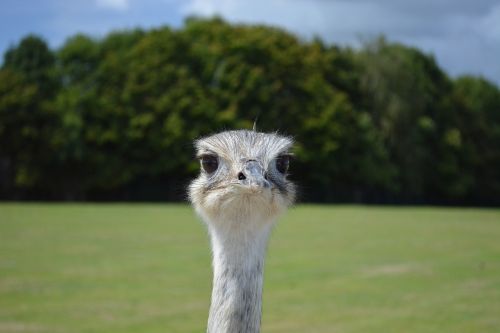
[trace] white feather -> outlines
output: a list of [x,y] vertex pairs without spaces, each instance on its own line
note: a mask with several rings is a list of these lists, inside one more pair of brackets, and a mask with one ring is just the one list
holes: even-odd
[[[254,333],[260,330],[263,271],[266,248],[271,229],[278,217],[293,203],[295,196],[295,186],[277,171],[273,162],[281,154],[287,153],[292,144],[292,139],[274,134],[268,134],[251,131],[228,131],[196,141],[197,154],[201,156],[207,154],[216,155],[219,163],[217,171],[212,174],[201,172],[198,178],[193,181],[189,188],[189,197],[196,211],[207,225],[211,241],[213,256],[213,287],[208,326],[208,332],[215,333],[237,332],[242,333]],[[238,183],[237,176],[244,166],[245,162],[251,159],[264,167],[273,184],[270,188],[245,186]]]

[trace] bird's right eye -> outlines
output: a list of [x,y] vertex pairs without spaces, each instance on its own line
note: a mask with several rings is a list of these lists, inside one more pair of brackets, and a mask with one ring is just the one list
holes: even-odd
[[209,174],[213,173],[217,170],[218,166],[218,160],[217,156],[213,155],[202,155],[200,159],[203,170]]

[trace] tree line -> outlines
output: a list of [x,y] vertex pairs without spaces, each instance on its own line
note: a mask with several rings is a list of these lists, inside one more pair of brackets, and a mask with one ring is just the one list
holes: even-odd
[[281,29],[267,26],[230,24],[219,18],[206,19],[188,18],[181,29],[164,28],[115,31],[100,39],[80,34],[69,38],[59,49],[51,50],[42,38],[31,34],[6,51],[0,71],[0,199],[12,200],[183,200],[185,183],[198,171],[198,162],[193,158],[192,139],[225,129],[252,128],[255,120],[259,131],[274,131],[293,136],[297,142],[290,176],[299,183],[303,201],[326,202],[408,203],[487,205],[500,205],[500,89],[482,77],[464,76],[452,79],[438,65],[433,57],[417,49],[378,38],[356,49],[327,44],[319,39],[306,41]]

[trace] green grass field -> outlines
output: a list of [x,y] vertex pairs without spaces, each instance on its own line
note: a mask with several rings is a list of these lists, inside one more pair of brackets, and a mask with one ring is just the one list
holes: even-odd
[[[391,333],[500,332],[500,210],[334,206],[298,206],[282,218],[271,238],[266,264],[262,332],[334,332]],[[121,332],[204,332],[207,318],[211,284],[210,252],[206,230],[187,205],[102,205],[0,204],[0,332],[69,332]]]

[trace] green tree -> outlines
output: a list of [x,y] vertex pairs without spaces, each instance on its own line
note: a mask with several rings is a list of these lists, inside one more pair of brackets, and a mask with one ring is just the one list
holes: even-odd
[[460,160],[461,172],[467,175],[468,185],[471,189],[468,197],[478,203],[500,204],[500,190],[500,90],[493,84],[485,79],[465,76],[456,80],[454,85],[453,96],[456,108],[455,123],[456,133],[450,133],[450,140],[461,148]]
[[398,174],[397,181],[399,198],[403,200],[423,200],[431,190],[435,179],[439,177],[433,166],[438,158],[436,144],[439,139],[439,125],[435,122],[444,107],[444,98],[450,91],[451,85],[447,77],[436,64],[433,57],[426,55],[414,48],[409,48],[399,44],[389,44],[383,39],[379,39],[366,46],[359,56],[361,71],[360,86],[364,97],[362,106],[371,114],[384,143],[388,150],[391,161],[396,166]]
[[11,180],[17,187],[27,189],[42,185],[46,180],[45,170],[50,170],[51,148],[51,134],[57,122],[57,116],[52,108],[50,101],[58,88],[58,79],[55,67],[55,58],[45,42],[41,38],[30,35],[23,39],[18,45],[11,48],[6,52],[0,76],[0,139],[1,143],[0,156],[9,170],[5,172],[14,176]]
[[379,39],[358,50],[329,45],[318,39],[305,41],[281,29],[257,25],[230,24],[219,18],[207,19],[189,18],[180,30],[163,27],[146,31],[140,30],[116,31],[99,40],[80,34],[69,38],[57,52],[52,52],[41,38],[30,35],[6,52],[0,74],[0,197],[84,199],[114,198],[129,199],[160,197],[173,199],[182,197],[184,184],[198,169],[190,148],[193,139],[224,129],[251,128],[256,120],[258,130],[294,135],[296,142],[296,158],[291,174],[305,190],[304,199],[319,201],[473,203],[500,204],[500,155],[500,92],[495,85],[481,78],[463,77],[453,81],[440,69],[433,57],[413,48]]

